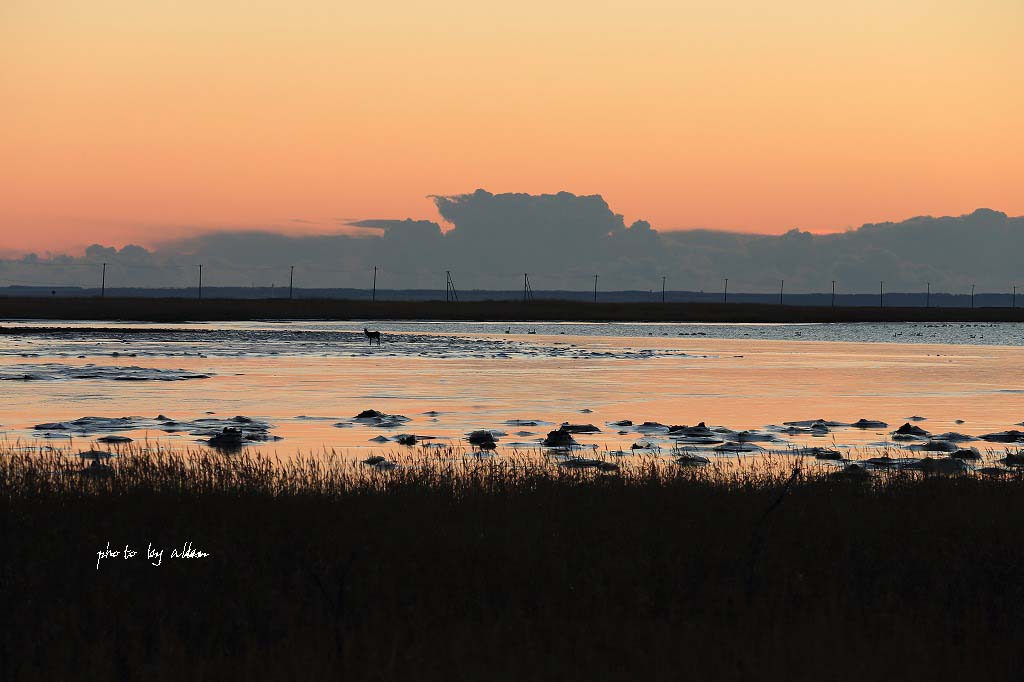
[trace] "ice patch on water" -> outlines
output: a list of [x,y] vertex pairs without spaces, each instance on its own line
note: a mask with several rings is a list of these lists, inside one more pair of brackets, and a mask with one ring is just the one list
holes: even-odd
[[[244,442],[259,442],[280,440],[269,432],[275,426],[263,421],[243,416],[227,418],[201,418],[190,421],[173,420],[163,415],[153,418],[136,416],[114,417],[88,416],[69,421],[40,423],[32,427],[34,437],[50,439],[58,438],[86,437],[104,434],[141,431],[161,431],[167,433],[185,433],[207,439],[223,435],[226,429],[238,429]],[[104,436],[100,442],[129,442]]]

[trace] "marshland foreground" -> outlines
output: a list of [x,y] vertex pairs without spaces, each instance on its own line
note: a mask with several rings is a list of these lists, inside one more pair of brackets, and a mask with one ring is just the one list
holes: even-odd
[[[1024,389],[1024,327],[1013,324],[804,325],[697,325],[321,322],[309,323],[120,324],[66,321],[52,325],[9,322],[0,338],[0,535],[5,546],[0,563],[0,679],[297,679],[453,680],[508,679],[994,679],[1015,677],[1019,661],[1022,547],[1017,512],[1021,505],[1019,393]],[[559,466],[559,454],[541,446],[563,422],[575,426],[573,455],[615,465],[582,469]],[[815,446],[861,462],[887,451],[895,460],[881,469],[830,478],[848,462],[805,456]],[[223,456],[212,441],[226,427],[245,432],[244,452]],[[81,450],[112,452],[113,474],[73,455]],[[474,432],[493,435],[496,449],[475,454]],[[360,464],[374,454],[398,461],[398,468]],[[677,445],[709,462],[676,463]],[[965,473],[927,475],[910,461],[945,462],[928,470]],[[383,331],[383,344],[370,346],[362,327]],[[974,448],[982,459],[958,459],[952,449]]]
[[[4,539],[1,668],[5,679],[178,679],[185,672],[195,679],[765,679],[1015,679],[1022,667],[1024,531],[1017,512],[1024,501],[1024,479],[1014,473],[998,478],[893,473],[837,479],[794,460],[789,470],[688,469],[641,462],[614,472],[569,469],[517,460],[422,460],[383,473],[339,458],[273,460],[246,454],[225,457],[211,452],[136,454],[116,458],[111,475],[81,475],[75,459],[13,451],[0,456],[0,522]],[[139,555],[97,558],[108,548],[128,547]],[[169,556],[182,547],[194,550],[190,558]],[[158,567],[149,548],[165,550]]]

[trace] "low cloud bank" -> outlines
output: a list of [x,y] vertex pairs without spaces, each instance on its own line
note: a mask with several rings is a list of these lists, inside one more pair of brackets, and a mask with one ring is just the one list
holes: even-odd
[[0,285],[14,284],[98,286],[101,263],[108,262],[107,285],[113,287],[194,287],[201,262],[205,286],[287,286],[292,264],[297,288],[369,287],[376,265],[378,289],[444,288],[447,269],[460,289],[520,289],[523,273],[529,273],[533,289],[587,290],[597,273],[601,290],[659,290],[664,275],[671,290],[718,291],[728,276],[730,291],[776,292],[782,279],[788,292],[828,291],[834,279],[840,292],[872,292],[884,279],[886,291],[919,291],[930,281],[933,291],[965,292],[975,283],[980,291],[1006,291],[1021,273],[1018,257],[1024,246],[1024,220],[985,208],[960,217],[919,217],[897,223],[870,224],[842,233],[819,236],[795,229],[778,237],[702,230],[659,231],[643,220],[627,225],[599,195],[490,193],[480,189],[470,194],[432,197],[447,230],[438,221],[373,219],[351,222],[363,235],[296,236],[264,231],[215,232],[170,242],[153,250],[131,245],[118,249],[93,244],[83,257],[24,258],[0,261]]

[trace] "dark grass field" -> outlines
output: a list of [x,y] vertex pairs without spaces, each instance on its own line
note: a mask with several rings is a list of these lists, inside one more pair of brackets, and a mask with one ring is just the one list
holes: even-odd
[[513,321],[760,322],[914,322],[971,321],[975,322],[1024,321],[1024,308],[824,307],[736,303],[588,303],[576,301],[539,300],[528,303],[509,301],[479,301],[455,303],[440,301],[383,301],[324,299],[215,299],[149,298],[0,297],[0,319],[66,320],[71,319],[152,321],[162,322],[183,321],[282,319],[349,319]]
[[[65,471],[58,458],[4,454],[0,460],[3,604],[2,670],[4,679],[273,680],[1019,680],[1024,664],[1024,479],[898,477],[867,483],[785,474],[710,475],[698,471],[653,467],[617,474],[567,471],[553,467],[427,464],[378,475],[310,461],[278,469],[262,460],[204,455],[125,458],[113,478],[95,481]],[[148,541],[166,549],[190,541],[210,557],[168,560],[156,568],[142,560]],[[95,560],[107,542],[142,550],[140,558]]]

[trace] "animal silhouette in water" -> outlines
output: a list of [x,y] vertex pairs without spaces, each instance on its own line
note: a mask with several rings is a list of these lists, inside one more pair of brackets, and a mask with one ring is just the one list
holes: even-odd
[[374,340],[376,340],[378,346],[381,342],[381,332],[377,331],[370,331],[364,327],[364,334],[368,340],[371,346]]

